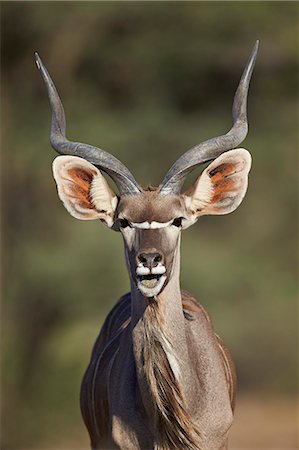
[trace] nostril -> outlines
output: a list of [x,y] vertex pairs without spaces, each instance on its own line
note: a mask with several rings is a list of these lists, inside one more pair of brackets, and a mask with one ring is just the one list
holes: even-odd
[[150,269],[157,266],[158,264],[162,262],[163,258],[162,254],[161,254],[157,252],[141,252],[137,257],[137,264],[142,265]]
[[147,262],[147,258],[142,254],[141,254],[137,256],[139,257],[138,258],[139,262],[145,264]]
[[156,254],[153,259],[154,262],[157,263],[161,262],[162,260],[162,255],[158,254]]

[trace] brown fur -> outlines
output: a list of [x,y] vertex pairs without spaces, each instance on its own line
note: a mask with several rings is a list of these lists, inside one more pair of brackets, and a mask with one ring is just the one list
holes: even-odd
[[171,195],[165,196],[161,196],[156,188],[152,187],[144,189],[142,195],[136,196],[122,196],[119,201],[118,210],[122,212],[122,216],[127,218],[132,222],[140,223],[146,221],[150,222],[154,221],[161,222],[167,222],[175,218],[175,217],[184,215],[185,207],[183,199],[179,196]]
[[234,368],[234,364],[231,356],[230,353],[218,335],[216,335],[218,346],[225,371],[228,386],[229,390],[231,406],[232,406],[232,410],[234,413],[236,398],[236,394],[237,382],[236,373]]
[[[144,332],[143,365],[145,375],[150,391],[150,396],[155,412],[155,428],[154,432],[155,440],[154,446],[155,450],[204,450],[198,442],[201,434],[187,410],[181,385],[175,377],[170,366],[167,356],[161,343],[164,325],[164,320],[157,303],[151,303],[146,309],[143,319]],[[81,408],[83,417],[91,438],[93,448],[102,448],[106,449],[115,448],[108,439],[110,426],[107,419],[111,413],[105,385],[110,376],[111,365],[119,349],[120,344],[124,331],[130,333],[129,324],[131,317],[131,295],[127,294],[121,298],[109,314],[103,326],[92,353],[91,361],[83,380],[81,390]],[[216,336],[220,356],[225,372],[233,409],[235,398],[235,376],[234,367],[230,356],[220,339]],[[192,317],[202,316],[211,328],[211,321],[208,314],[192,295],[186,291],[182,291],[181,299],[184,312],[192,313]],[[101,369],[97,364],[101,360]],[[149,447],[140,446],[142,450]],[[92,406],[95,401],[95,407]]]
[[[230,398],[233,412],[235,407],[236,393],[236,374],[233,361],[229,351],[220,338],[216,333],[216,337],[221,358],[225,371],[230,394]],[[203,307],[188,291],[182,290],[182,304],[184,312],[202,313],[208,323],[212,326],[212,322],[210,317],[206,310]]]

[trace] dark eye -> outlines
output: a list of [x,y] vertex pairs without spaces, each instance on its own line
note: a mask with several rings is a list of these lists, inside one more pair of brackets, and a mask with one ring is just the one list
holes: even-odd
[[130,224],[128,220],[126,219],[119,219],[119,224],[121,228],[125,228],[129,226],[130,226]]
[[183,217],[178,217],[180,218],[175,218],[172,223],[172,225],[176,226],[177,227],[181,227],[182,225],[182,223]]

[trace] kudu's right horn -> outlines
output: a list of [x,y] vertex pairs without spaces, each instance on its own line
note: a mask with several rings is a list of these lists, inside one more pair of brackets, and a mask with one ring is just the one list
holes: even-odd
[[243,73],[239,84],[235,94],[232,111],[233,125],[229,132],[224,135],[210,139],[199,144],[190,149],[181,156],[173,165],[169,170],[163,180],[160,187],[160,193],[164,195],[180,193],[184,182],[188,174],[200,164],[214,159],[224,152],[236,148],[245,138],[248,132],[247,113],[247,97],[249,85],[258,52],[259,41],[256,42]]

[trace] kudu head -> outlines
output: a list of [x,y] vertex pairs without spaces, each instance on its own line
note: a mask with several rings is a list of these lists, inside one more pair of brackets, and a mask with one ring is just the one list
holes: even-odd
[[[53,163],[53,172],[59,196],[69,213],[76,218],[83,220],[99,219],[109,227],[122,233],[124,239],[127,262],[131,279],[145,297],[155,297],[162,291],[172,277],[174,260],[179,244],[181,230],[195,223],[200,216],[210,214],[226,214],[235,210],[240,204],[246,192],[251,161],[251,157],[248,151],[237,147],[245,139],[248,130],[247,117],[247,97],[249,85],[258,50],[258,41],[255,46],[244,70],[234,98],[233,107],[233,125],[228,133],[205,141],[195,146],[183,154],[173,165],[167,173],[159,187],[143,189],[124,165],[112,155],[97,147],[67,140],[65,130],[65,117],[63,107],[55,87],[45,67],[36,53],[36,62],[46,85],[52,113],[52,118],[50,139],[53,148],[63,155],[56,158]],[[187,191],[181,192],[185,180],[188,174],[199,165],[211,161],[210,163]],[[119,192],[115,195],[99,169],[107,173],[115,183]]]

